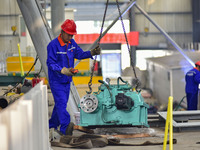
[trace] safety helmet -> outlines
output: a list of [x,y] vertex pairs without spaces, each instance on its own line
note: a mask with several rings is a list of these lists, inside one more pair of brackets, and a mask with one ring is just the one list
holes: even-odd
[[67,19],[61,26],[62,30],[71,35],[76,35],[77,33],[76,29],[76,25],[74,21],[69,19]]
[[200,61],[198,61],[194,64],[197,66],[200,66]]

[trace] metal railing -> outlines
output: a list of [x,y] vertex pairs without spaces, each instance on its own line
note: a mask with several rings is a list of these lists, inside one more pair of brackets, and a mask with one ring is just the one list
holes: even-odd
[[4,109],[0,111],[0,139],[1,143],[0,146],[0,150],[50,150],[49,136],[48,119],[48,114],[47,91],[47,86],[40,82],[38,85],[33,88],[19,99]]

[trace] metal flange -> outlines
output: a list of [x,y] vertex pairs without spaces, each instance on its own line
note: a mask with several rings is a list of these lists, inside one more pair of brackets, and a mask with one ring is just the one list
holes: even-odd
[[87,94],[81,98],[80,102],[80,106],[83,111],[87,113],[89,113],[94,112],[97,108],[98,104],[98,100],[97,97],[91,94]]

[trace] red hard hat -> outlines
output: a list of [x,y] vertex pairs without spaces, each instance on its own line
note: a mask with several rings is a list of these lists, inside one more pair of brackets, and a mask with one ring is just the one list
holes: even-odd
[[200,66],[200,61],[198,61],[194,64]]
[[67,19],[61,26],[62,30],[71,35],[76,35],[77,33],[76,29],[76,25],[74,21],[69,19]]

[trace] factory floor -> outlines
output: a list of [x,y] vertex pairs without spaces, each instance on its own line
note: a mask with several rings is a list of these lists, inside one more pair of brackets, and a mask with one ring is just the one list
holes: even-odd
[[[176,150],[199,150],[200,148],[200,130],[187,130],[189,131],[174,132],[173,134],[173,138],[177,140],[177,144],[173,144],[173,149]],[[159,143],[163,142],[164,138],[164,127],[152,127],[150,126],[149,130],[146,130],[148,135],[151,135],[148,137],[142,136],[144,134],[141,134],[141,136],[141,137],[124,138],[120,138],[120,143],[133,144],[141,144],[147,141],[153,142],[154,143],[158,142]],[[112,149],[119,150],[148,150],[150,149],[155,150],[159,150],[163,149],[163,145],[161,144],[162,145],[158,145],[138,146],[107,146],[99,148],[94,148],[92,149],[98,150],[102,149],[103,150],[114,150]],[[48,91],[49,109],[49,115],[50,117],[53,106],[53,98],[49,89]],[[75,150],[73,149],[82,150],[79,148],[67,148],[55,147],[51,146],[52,150],[64,150],[68,149]],[[78,87],[77,89],[80,95],[80,97],[85,94],[85,87]],[[85,133],[77,130],[75,130],[74,133],[75,136],[78,136],[83,134]],[[3,94],[5,90],[1,90],[3,89],[1,88],[0,92],[1,96]],[[169,149],[169,145],[168,144],[166,149]],[[6,88],[8,87],[4,87],[2,88]],[[83,91],[82,93],[80,92]]]
[[[173,144],[173,149],[176,150],[199,150],[200,148],[200,143],[199,145],[200,139],[200,131],[194,131],[192,132],[189,131],[185,132],[178,132],[173,133],[173,138],[177,140],[177,144]],[[164,128],[151,128],[155,131],[155,135],[154,135],[150,137],[146,137],[130,138],[121,138],[120,141],[122,143],[135,144],[139,144],[143,143],[147,141],[154,142],[154,143],[156,142],[160,143],[163,142],[164,136]],[[163,149],[163,145],[150,145],[148,146],[107,146],[99,148],[94,148],[92,149],[98,150],[102,149],[103,150],[126,150],[151,150],[149,149],[155,150],[159,150]],[[53,150],[63,150],[68,149],[74,150],[72,149],[82,150],[79,148],[66,148],[56,147],[52,147]],[[78,131],[74,131],[74,134],[77,135],[84,134]],[[167,145],[166,150],[170,149],[169,148],[169,145]]]
[[[173,135],[173,139],[174,139],[178,140],[176,144],[173,144],[173,149],[176,150],[199,150],[200,148],[200,130],[196,130],[195,132],[194,128],[192,131],[188,130],[189,131],[174,132]],[[164,139],[164,134],[165,130],[163,126],[161,127],[151,127],[150,125],[150,128],[146,130],[145,130],[146,134],[149,134],[149,137],[142,136],[145,134],[145,133],[141,133],[141,137],[137,132],[137,136],[135,137],[129,138],[123,137],[122,139],[119,135],[120,143],[133,144],[141,144],[147,141],[149,141],[155,143],[162,143]],[[127,150],[151,150],[149,149],[155,150],[159,150],[163,149],[163,145],[161,144],[162,145],[158,145],[138,146],[107,146],[99,148],[91,148],[97,150],[103,149],[102,150]],[[84,95],[85,91],[85,87],[77,87],[77,89],[78,93],[79,91],[80,97]],[[63,150],[68,149],[75,150],[73,149],[82,150],[79,148],[66,148],[56,147],[52,147],[53,150]],[[76,130],[75,130],[73,134],[73,135],[78,136],[86,133]],[[169,145],[167,145],[166,150],[169,149]],[[132,129],[135,130],[135,128]]]

